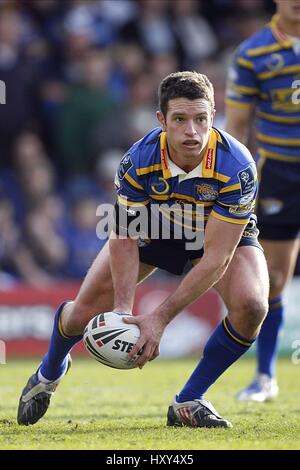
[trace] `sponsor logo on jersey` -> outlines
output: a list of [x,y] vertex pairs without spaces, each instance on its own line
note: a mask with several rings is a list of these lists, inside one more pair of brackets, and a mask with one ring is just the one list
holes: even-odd
[[213,152],[214,152],[213,148],[209,148],[207,154],[205,166],[205,169],[210,170],[212,168],[213,156]]
[[239,205],[231,206],[229,209],[229,213],[234,215],[243,216],[248,214],[253,209],[254,203],[248,203],[250,204],[243,205]]
[[238,200],[238,204],[241,205],[245,205],[252,201],[254,198],[254,193],[251,193],[247,195],[242,197]]
[[200,184],[196,185],[196,192],[200,200],[207,201],[213,201],[217,199],[218,195],[218,191],[208,184],[204,183],[205,184]]
[[241,186],[241,195],[248,195],[249,193],[253,193],[255,186],[255,179],[253,170],[249,165],[249,167],[239,172],[238,173],[238,178],[240,182]]
[[159,177],[157,182],[153,183],[151,186],[151,190],[156,194],[160,195],[164,195],[168,193],[169,189],[169,185],[167,181],[162,177]]
[[284,58],[281,54],[277,53],[273,53],[269,59],[267,60],[265,64],[269,70],[278,70],[280,69],[285,65]]
[[120,163],[120,166],[117,174],[119,179],[119,180],[123,180],[123,179],[125,175],[130,169],[133,165],[130,154],[126,154],[122,159]]

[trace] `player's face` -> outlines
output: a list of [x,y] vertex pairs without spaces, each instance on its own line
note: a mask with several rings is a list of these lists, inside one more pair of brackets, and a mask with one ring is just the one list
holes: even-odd
[[207,100],[203,99],[190,100],[185,98],[176,98],[169,100],[166,118],[159,111],[157,116],[163,128],[167,133],[167,139],[171,157],[173,157],[190,161],[198,160],[208,141],[210,129],[211,129],[214,113],[211,109],[211,105]]
[[277,6],[277,10],[280,16],[284,19],[288,21],[295,22],[299,22],[300,20],[300,0],[275,0],[275,2]]

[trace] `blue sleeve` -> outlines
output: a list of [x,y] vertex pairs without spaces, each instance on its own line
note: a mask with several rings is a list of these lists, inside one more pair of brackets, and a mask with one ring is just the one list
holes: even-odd
[[138,162],[138,152],[136,151],[132,152],[130,151],[125,154],[120,163],[119,168],[116,174],[115,181],[116,190],[118,203],[125,206],[130,206],[135,204],[140,205],[145,205],[151,200],[140,181],[136,171],[137,166]]
[[247,224],[254,207],[257,193],[257,175],[255,163],[250,162],[239,169],[222,188],[219,193],[219,196],[210,214],[218,219],[237,224]]

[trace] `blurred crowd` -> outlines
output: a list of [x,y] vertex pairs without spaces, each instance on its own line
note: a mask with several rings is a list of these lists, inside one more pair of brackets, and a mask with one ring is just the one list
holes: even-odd
[[173,71],[191,69],[206,73],[214,84],[217,112],[215,125],[222,128],[224,117],[224,91],[228,62],[237,44],[257,30],[269,19],[273,11],[273,0],[0,0],[0,79],[6,84],[6,104],[0,107],[0,290],[21,280],[38,286],[67,278],[78,279],[84,276],[93,259],[105,241],[97,238],[95,228],[97,223],[96,208],[102,202],[114,202],[113,180],[115,172],[122,155],[132,144],[156,125],[157,87],[162,78]]

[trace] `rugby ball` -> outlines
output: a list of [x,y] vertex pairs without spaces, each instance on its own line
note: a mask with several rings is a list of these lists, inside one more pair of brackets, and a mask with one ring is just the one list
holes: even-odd
[[123,318],[131,315],[112,312],[105,312],[98,315],[91,319],[84,331],[83,340],[86,348],[93,358],[103,364],[116,369],[131,369],[135,367],[135,362],[138,356],[137,354],[131,360],[128,356],[128,354],[139,339],[140,334],[140,330],[138,326],[134,324],[127,324],[123,322]]

